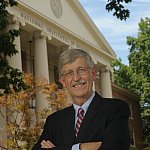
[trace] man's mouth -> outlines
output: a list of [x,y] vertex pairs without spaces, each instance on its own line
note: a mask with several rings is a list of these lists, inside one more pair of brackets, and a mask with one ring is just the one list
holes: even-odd
[[75,87],[79,87],[85,85],[87,83],[84,81],[78,81],[80,82],[73,83],[72,86]]
[[80,84],[73,85],[73,87],[78,87],[86,84],[84,83]]

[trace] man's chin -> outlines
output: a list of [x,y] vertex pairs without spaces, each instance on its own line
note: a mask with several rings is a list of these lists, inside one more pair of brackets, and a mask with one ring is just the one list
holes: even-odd
[[75,98],[80,98],[78,99],[83,98],[85,97],[85,94],[81,93],[76,93],[72,96]]

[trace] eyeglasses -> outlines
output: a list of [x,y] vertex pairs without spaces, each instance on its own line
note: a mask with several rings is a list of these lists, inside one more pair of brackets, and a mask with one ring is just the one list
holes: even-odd
[[78,67],[77,69],[73,70],[69,70],[62,73],[62,77],[63,76],[67,78],[73,78],[75,71],[78,75],[82,75],[86,74],[89,69],[90,69],[92,68],[82,67]]

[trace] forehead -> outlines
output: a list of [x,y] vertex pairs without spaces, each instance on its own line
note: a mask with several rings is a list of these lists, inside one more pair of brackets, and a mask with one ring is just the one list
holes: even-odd
[[74,62],[65,64],[62,68],[62,70],[69,70],[74,69],[80,67],[87,67],[86,59],[83,57],[76,59]]

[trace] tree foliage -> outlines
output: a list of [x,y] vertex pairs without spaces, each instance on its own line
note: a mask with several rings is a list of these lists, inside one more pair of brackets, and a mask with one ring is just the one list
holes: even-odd
[[131,0],[108,0],[108,2],[106,6],[106,10],[109,11],[107,12],[114,11],[113,14],[114,17],[115,15],[118,19],[122,20],[125,20],[129,17],[130,13],[130,11],[124,7],[123,3],[128,3],[133,1]]
[[129,66],[122,64],[121,60],[116,60],[113,64],[114,70],[114,74],[115,82],[121,86],[129,89],[129,90],[134,92],[140,96],[141,111],[141,115],[143,120],[143,127],[144,137],[146,142],[150,143],[150,128],[149,124],[150,118],[150,18],[141,19],[141,20],[139,24],[139,29],[137,37],[127,37],[127,43],[130,47],[130,53],[128,57],[129,61]]
[[132,83],[132,79],[131,77],[132,73],[130,69],[127,65],[123,64],[122,65],[122,61],[120,58],[116,60],[112,63],[112,65],[114,69],[114,82],[118,85],[124,88],[131,89],[129,90],[133,89],[131,87],[132,85],[128,83]]
[[[71,104],[67,103],[67,99],[70,98],[66,93],[64,90],[59,90],[55,83],[49,84],[45,79],[41,78],[36,78],[34,77],[30,74],[23,74],[23,80],[27,88],[18,92],[14,91],[13,87],[10,87],[11,92],[7,93],[2,95],[4,96],[0,96],[0,117],[4,119],[0,121],[6,121],[6,127],[4,124],[3,129],[7,130],[7,140],[5,141],[6,140],[1,141],[0,145],[0,149],[3,148],[3,149],[12,150],[30,150],[38,139],[42,131],[44,123],[45,118],[52,113],[61,109]],[[41,124],[36,124],[36,115],[32,108],[30,108],[31,101],[36,100],[34,95],[38,92],[42,93],[40,94],[45,94],[47,98],[45,99],[48,103],[48,105],[47,109],[44,109],[39,112],[43,120],[39,123]],[[7,112],[6,117],[1,108],[6,108]],[[0,133],[0,138],[3,139],[2,135]]]
[[129,64],[134,73],[138,75],[138,76],[139,77],[134,79],[136,84],[134,84],[135,88],[139,89],[138,93],[141,95],[142,100],[143,100],[150,103],[150,89],[149,91],[150,85],[150,18],[144,18],[146,19],[141,19],[141,21],[139,24],[139,29],[138,36],[137,38],[131,37],[127,37],[127,43],[130,47]]
[[22,80],[22,75],[21,71],[10,66],[8,62],[7,57],[11,57],[17,53],[18,51],[16,50],[14,42],[15,38],[15,37],[19,36],[19,31],[14,29],[10,30],[7,29],[7,28],[9,24],[9,14],[6,8],[9,6],[13,6],[17,5],[17,2],[14,0],[1,0],[0,3],[0,89],[2,89],[4,90],[1,90],[0,95],[4,94],[5,93],[9,93],[10,91],[10,83],[11,85],[15,91],[18,91],[24,88],[25,88],[25,86]]
[[139,24],[139,29],[138,36],[137,38],[131,37],[127,37],[127,44],[130,45],[130,49],[129,62],[131,68],[136,76],[133,76],[133,87],[138,90],[136,92],[140,95],[141,99],[141,104],[142,114],[144,129],[144,134],[146,141],[150,143],[150,128],[149,124],[150,116],[150,18],[144,18],[146,19],[141,19],[141,21]]

